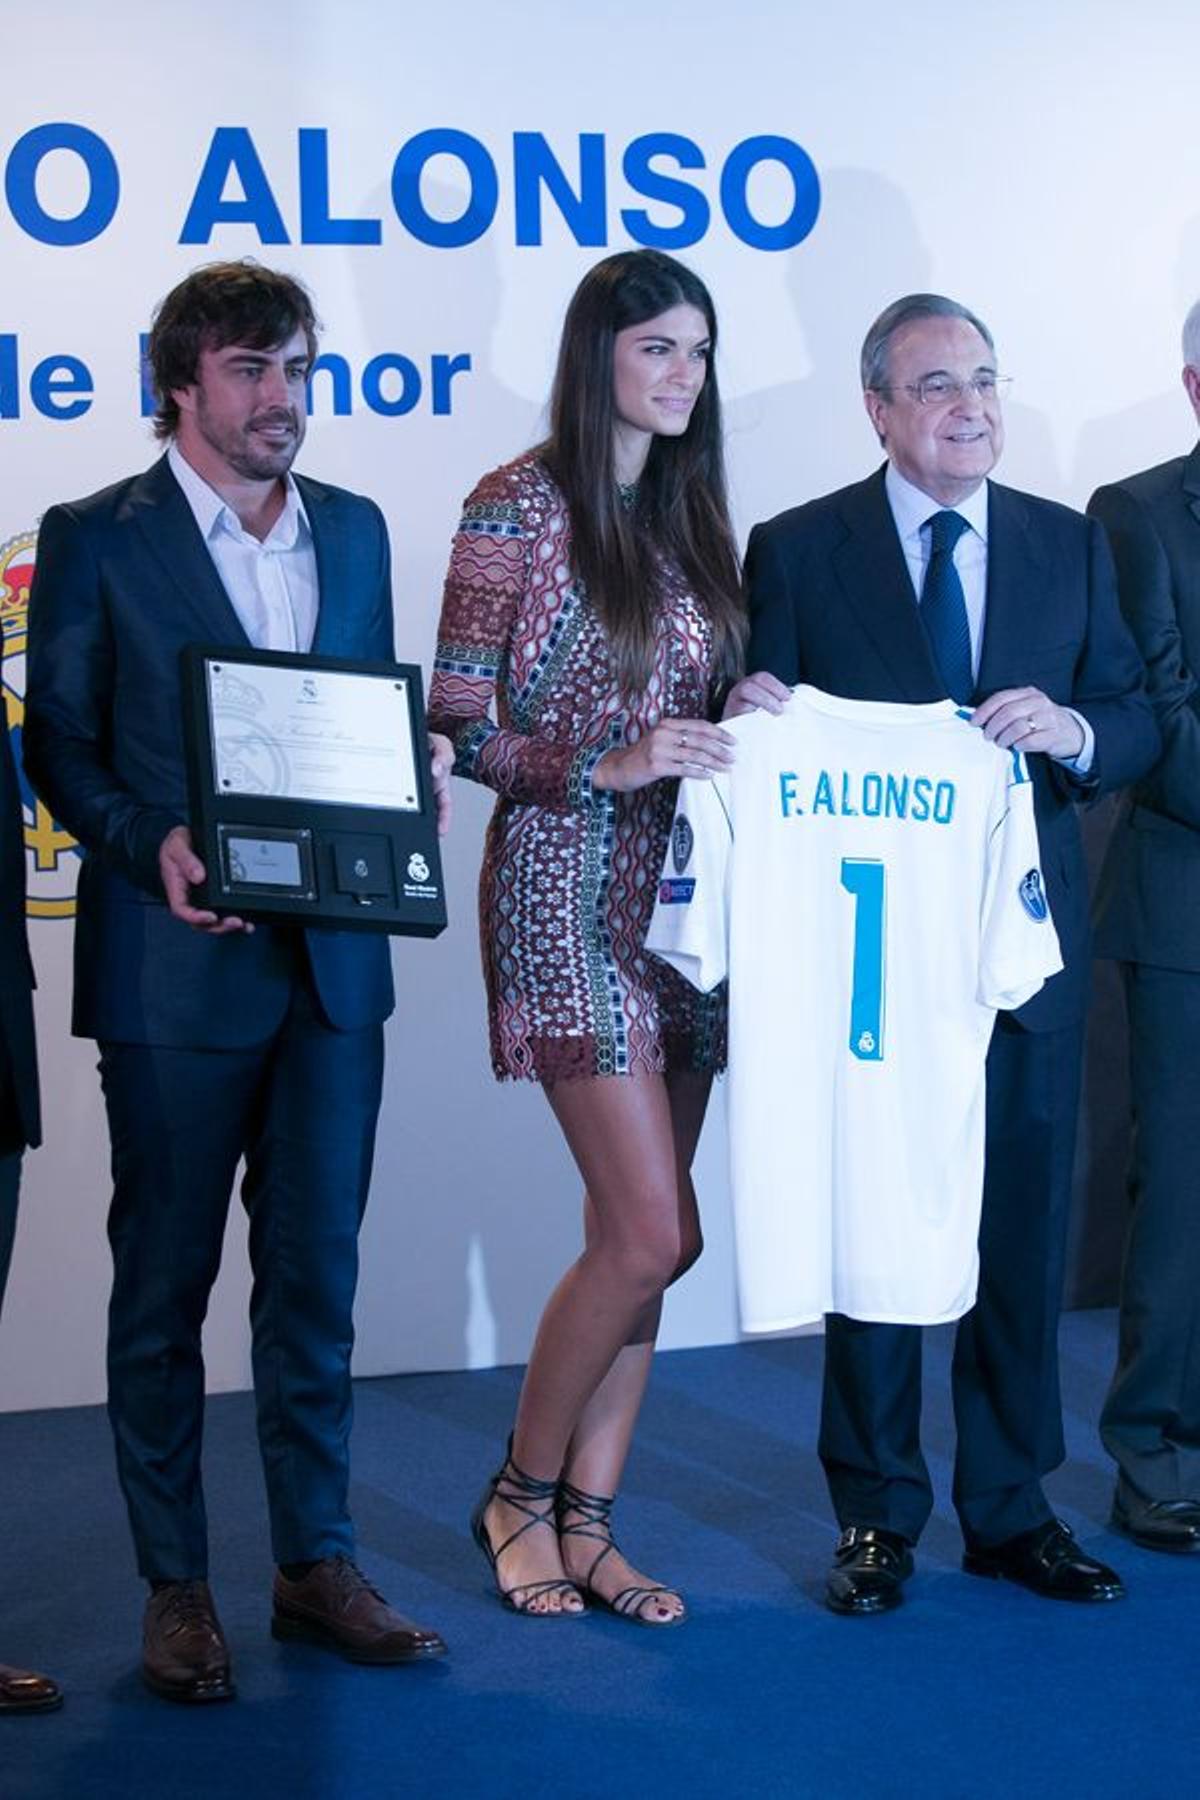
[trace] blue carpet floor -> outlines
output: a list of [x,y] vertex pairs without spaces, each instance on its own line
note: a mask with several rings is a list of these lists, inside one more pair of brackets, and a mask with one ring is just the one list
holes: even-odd
[[407,1796],[588,1800],[620,1796],[825,1797],[1159,1797],[1200,1793],[1195,1691],[1200,1655],[1200,1560],[1144,1553],[1107,1529],[1111,1479],[1093,1425],[1112,1359],[1113,1315],[1071,1314],[1061,1331],[1069,1461],[1051,1480],[1051,1498],[1086,1546],[1121,1568],[1130,1597],[1114,1607],[1072,1608],[962,1574],[949,1490],[948,1331],[928,1333],[925,1440],[940,1499],[901,1611],[875,1620],[837,1620],[819,1604],[833,1533],[814,1447],[821,1343],[789,1339],[659,1357],[620,1512],[621,1535],[646,1568],[678,1581],[693,1609],[686,1628],[656,1634],[595,1613],[574,1623],[516,1620],[494,1601],[464,1518],[501,1446],[518,1387],[519,1371],[391,1378],[358,1384],[353,1496],[363,1564],[396,1603],[445,1632],[452,1654],[441,1664],[386,1670],[355,1669],[308,1647],[275,1644],[266,1631],[271,1570],[249,1399],[238,1395],[210,1403],[206,1453],[215,1588],[234,1657],[240,1698],[229,1706],[185,1710],[148,1696],[135,1673],[142,1591],[134,1578],[105,1419],[98,1409],[0,1417],[0,1655],[52,1670],[69,1691],[60,1715],[0,1721],[0,1795],[5,1800],[225,1800],[371,1800]]

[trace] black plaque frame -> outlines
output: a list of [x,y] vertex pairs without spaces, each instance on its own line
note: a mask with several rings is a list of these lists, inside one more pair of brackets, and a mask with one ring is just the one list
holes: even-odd
[[[420,668],[416,665],[208,645],[188,645],[181,654],[185,745],[193,842],[206,870],[206,881],[193,890],[194,903],[223,915],[427,937],[439,935],[447,921]],[[316,675],[325,671],[406,683],[418,793],[415,811],[259,794],[218,792],[207,674],[210,665],[251,670],[258,665]],[[257,847],[262,850],[261,872],[243,858]]]

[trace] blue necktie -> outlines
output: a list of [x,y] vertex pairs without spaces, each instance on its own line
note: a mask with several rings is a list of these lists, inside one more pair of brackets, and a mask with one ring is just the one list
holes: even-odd
[[931,533],[931,551],[920,599],[920,616],[932,649],[937,667],[949,695],[961,705],[970,703],[974,689],[970,635],[963,589],[953,558],[954,547],[962,533],[968,528],[967,521],[955,511],[943,509],[927,520]]

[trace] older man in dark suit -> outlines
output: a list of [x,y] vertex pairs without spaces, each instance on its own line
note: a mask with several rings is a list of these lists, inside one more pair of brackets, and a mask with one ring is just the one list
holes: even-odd
[[[25,859],[22,812],[4,705],[0,701],[0,1299],[2,1303],[14,1240],[23,1150],[40,1143],[40,1123],[32,999],[33,975],[25,931]],[[0,1663],[0,1715],[53,1710],[62,1704],[62,1694],[55,1683],[45,1676]]]
[[[1087,508],[1108,532],[1116,563],[1120,604],[1148,667],[1148,692],[1162,732],[1163,756],[1127,797],[1104,862],[1097,902],[1097,951],[1121,962],[1128,1007],[1134,1120],[1130,1222],[1122,1284],[1118,1363],[1101,1418],[1102,1439],[1119,1466],[1112,1521],[1141,1545],[1168,1552],[1200,1551],[1200,1173],[1195,1144],[1200,1085],[1200,603],[1200,445],[1189,454],[1098,489]],[[1200,420],[1200,306],[1197,302],[1185,321],[1183,384]]]
[[[272,1627],[277,1637],[306,1637],[359,1662],[402,1662],[442,1652],[441,1637],[396,1614],[357,1569],[347,1496],[357,1235],[368,1190],[383,1068],[383,1022],[394,1006],[388,944],[382,937],[333,931],[249,927],[195,907],[189,890],[205,873],[189,841],[179,655],[189,641],[387,659],[394,648],[388,541],[380,510],[370,501],[289,472],[304,435],[307,376],[317,349],[312,302],[296,281],[250,263],[208,265],[183,281],[159,307],[149,345],[167,454],[149,470],[83,501],[51,508],[42,524],[31,607],[25,750],[28,772],[47,804],[83,846],[76,934],[74,1032],[97,1038],[115,1170],[109,1230],[114,1262],[109,1338],[109,1407],[140,1571],[152,1585],[144,1625],[143,1677],[158,1694],[184,1702],[223,1700],[234,1693],[229,1656],[207,1582],[208,1545],[199,1467],[204,1383],[200,1330],[219,1263],[232,1182],[242,1156],[254,1283],[251,1307],[255,1393],[276,1565]],[[443,801],[449,756],[434,766]]]
[[[1133,779],[1152,759],[1158,741],[1136,651],[1117,609],[1111,562],[1103,533],[1079,514],[988,481],[1003,446],[1002,385],[990,332],[966,307],[938,295],[910,295],[889,306],[866,335],[861,370],[866,409],[888,459],[876,475],[754,528],[747,552],[751,668],[853,699],[923,703],[954,696],[991,740],[1029,756],[1047,890],[1065,965],[1019,1013],[999,1015],[987,1063],[987,1145],[977,1305],[957,1327],[953,1381],[958,1438],[953,1494],[966,1541],[964,1567],[979,1575],[1007,1577],[1047,1597],[1088,1601],[1116,1599],[1123,1590],[1114,1572],[1085,1554],[1051,1510],[1040,1483],[1063,1457],[1056,1342],[1089,964],[1086,882],[1075,802]],[[869,1616],[898,1605],[933,1498],[919,1439],[921,1333],[917,1328],[834,1316],[828,1322],[820,1450],[841,1530],[826,1599],[837,1613]],[[762,673],[735,689],[730,705],[778,704],[778,693]]]

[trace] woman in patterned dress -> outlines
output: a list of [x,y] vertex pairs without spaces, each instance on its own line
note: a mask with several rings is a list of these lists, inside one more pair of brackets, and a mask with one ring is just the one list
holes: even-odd
[[675,1625],[685,1614],[679,1594],[633,1569],[612,1541],[609,1517],[647,1378],[664,1291],[699,1255],[702,1237],[689,1173],[713,1072],[724,1063],[723,997],[702,997],[642,948],[666,848],[679,776],[708,776],[731,761],[731,738],[715,723],[717,694],[737,675],[746,630],[725,493],[712,300],[696,276],[668,256],[647,249],[607,257],[584,278],[567,312],[551,403],[551,434],[543,445],[483,478],[468,500],[451,552],[430,701],[430,727],[453,739],[456,772],[497,790],[480,881],[480,923],[495,1074],[540,1081],[584,1179],[585,1250],[554,1289],[540,1322],[505,1463],[489,1484],[471,1524],[505,1602],[520,1613],[561,1616],[583,1611],[588,1598],[644,1625]]

